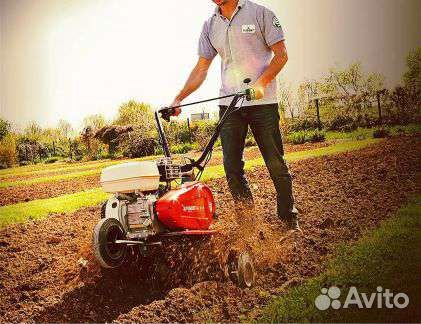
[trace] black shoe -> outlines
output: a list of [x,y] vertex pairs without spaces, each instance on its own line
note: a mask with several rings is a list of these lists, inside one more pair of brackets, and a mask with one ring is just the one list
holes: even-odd
[[296,232],[301,234],[303,233],[299,225],[298,219],[296,216],[285,221],[286,226],[288,231]]
[[288,216],[280,217],[281,221],[285,224],[287,231],[290,231],[302,233],[302,231],[299,225],[298,216],[298,212],[294,207],[295,211],[294,212],[289,214]]
[[300,227],[297,218],[292,218],[288,219],[281,219],[284,223],[286,228],[286,232],[280,239],[279,243],[283,244],[286,241],[290,239],[294,240],[298,237],[296,236],[300,236],[304,233],[303,232]]

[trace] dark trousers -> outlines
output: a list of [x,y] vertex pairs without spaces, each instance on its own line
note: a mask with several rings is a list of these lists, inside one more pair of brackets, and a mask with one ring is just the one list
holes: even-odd
[[[223,162],[229,188],[235,201],[244,201],[253,202],[252,195],[244,171],[244,167],[243,154],[249,125],[268,169],[277,193],[277,211],[280,218],[287,220],[297,216],[297,212],[294,206],[294,200],[292,192],[292,183],[291,176],[284,158],[284,153],[282,139],[279,127],[279,122],[280,118],[277,104],[269,104],[244,107],[232,114],[226,121],[221,131],[221,139],[223,151]],[[227,108],[226,106],[220,106],[220,116],[221,118]]]

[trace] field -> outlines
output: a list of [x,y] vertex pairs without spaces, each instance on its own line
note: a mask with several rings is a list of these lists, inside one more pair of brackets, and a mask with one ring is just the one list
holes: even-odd
[[[420,155],[421,145],[419,136],[401,136],[384,139],[351,139],[331,140],[325,143],[286,146],[286,155],[294,180],[294,192],[304,235],[283,239],[284,229],[277,219],[274,203],[276,195],[257,148],[249,148],[245,154],[247,174],[257,204],[254,211],[242,215],[242,219],[237,218],[224,178],[221,152],[216,151],[203,178],[215,194],[219,219],[215,226],[225,232],[226,241],[216,237],[210,241],[192,241],[173,242],[159,257],[160,263],[150,259],[128,266],[122,271],[101,271],[93,259],[90,248],[92,230],[99,218],[100,204],[107,196],[99,187],[100,168],[120,162],[111,160],[69,164],[61,163],[20,167],[0,171],[0,322],[218,322],[269,321],[274,318],[268,306],[282,311],[283,303],[276,299],[293,287],[307,291],[306,284],[324,284],[319,280],[330,266],[332,258],[344,244],[351,246],[388,220],[393,219],[397,211],[420,193]],[[221,249],[245,242],[251,245],[256,258],[258,281],[255,287],[243,290],[221,277],[216,258],[212,258]],[[401,309],[396,318],[403,322],[420,321],[419,315]],[[282,312],[277,318],[288,321]]]

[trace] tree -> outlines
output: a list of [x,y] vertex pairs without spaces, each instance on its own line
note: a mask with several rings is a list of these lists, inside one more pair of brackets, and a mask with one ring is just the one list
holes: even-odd
[[59,131],[61,139],[68,139],[73,131],[73,129],[71,125],[68,121],[61,119],[60,119],[57,127]]
[[345,108],[344,114],[356,115],[358,119],[361,118],[362,111],[364,108],[371,107],[371,101],[375,96],[377,92],[383,89],[384,77],[378,73],[370,73],[367,75],[363,73],[361,63],[352,63],[349,67],[344,69],[336,68],[331,69],[328,76],[323,81],[320,85],[320,92],[327,97],[339,100]]
[[404,85],[407,87],[416,89],[419,93],[421,86],[420,88],[421,76],[421,47],[418,47],[410,52],[407,57],[406,63],[407,67],[407,71],[403,74]]
[[95,131],[103,127],[106,123],[105,118],[103,115],[99,114],[94,114],[88,116],[83,119],[83,126],[84,128],[89,127],[91,127],[92,130]]
[[142,156],[148,153],[154,149],[156,145],[157,132],[156,130],[154,116],[151,106],[145,103],[139,103],[131,99],[129,102],[125,103],[120,106],[117,119],[115,120],[115,124],[125,126],[131,126],[133,130],[130,134],[130,136],[124,136],[119,141],[119,145],[126,156],[135,157]]
[[407,109],[409,114],[415,117],[419,117],[421,101],[421,88],[420,84],[421,80],[421,46],[412,51],[408,54],[406,63],[407,67],[407,71],[403,75],[404,86],[407,98]]
[[115,120],[115,124],[123,126],[128,125],[134,125],[141,126],[146,132],[154,128],[154,118],[151,107],[150,105],[143,103],[139,103],[133,100],[131,100],[126,103],[123,103],[119,108],[117,119]]
[[24,135],[30,140],[35,142],[39,142],[41,139],[43,135],[43,131],[41,127],[37,122],[33,121],[26,126],[26,127],[24,131]]
[[282,119],[285,119],[285,115],[287,111],[292,119],[295,115],[295,104],[292,91],[291,86],[284,83],[281,83],[279,87],[279,107],[282,117]]
[[[321,85],[319,81],[313,80],[306,80],[299,85],[298,90],[298,105],[300,114],[308,114],[313,105],[314,99],[319,96],[320,92]],[[314,117],[314,110],[309,114]]]
[[1,140],[10,132],[11,128],[11,124],[7,121],[0,118],[0,140]]
[[14,135],[10,133],[7,133],[0,141],[0,167],[11,167],[16,161],[16,143]]
[[51,155],[57,155],[57,152],[58,144],[60,140],[60,133],[58,129],[56,128],[47,128],[42,130],[42,141],[47,145]]

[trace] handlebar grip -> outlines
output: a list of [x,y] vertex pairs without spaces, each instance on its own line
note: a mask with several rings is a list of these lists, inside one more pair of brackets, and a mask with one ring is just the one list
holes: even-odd
[[255,90],[253,88],[249,88],[245,90],[245,92],[246,100],[249,101],[255,100],[256,98]]
[[175,109],[172,107],[164,107],[159,110],[160,115],[161,113],[161,119],[162,117],[165,121],[170,122],[170,117],[174,115]]

